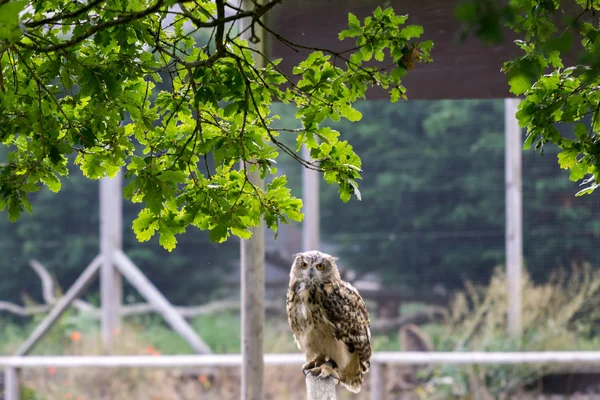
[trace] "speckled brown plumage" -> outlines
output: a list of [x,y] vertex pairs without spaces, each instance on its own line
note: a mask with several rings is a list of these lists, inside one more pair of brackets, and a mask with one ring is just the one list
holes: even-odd
[[[353,392],[359,392],[363,381],[363,376],[369,369],[371,356],[369,315],[364,302],[356,288],[341,279],[335,262],[336,258],[317,251],[296,254],[290,275],[290,283],[287,296],[287,306],[288,320],[297,345],[304,352],[307,362],[304,367],[319,372],[324,376],[330,374],[339,379],[340,383]],[[328,360],[334,366],[332,371],[325,364]]]

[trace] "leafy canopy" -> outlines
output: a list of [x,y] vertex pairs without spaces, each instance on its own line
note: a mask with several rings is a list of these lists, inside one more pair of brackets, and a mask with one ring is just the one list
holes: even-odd
[[[570,180],[580,182],[584,187],[577,195],[590,194],[600,186],[600,39],[600,28],[598,24],[597,14],[600,10],[600,0],[578,0],[571,2],[556,0],[512,0],[507,4],[491,0],[467,0],[456,8],[456,15],[464,24],[464,32],[473,31],[489,43],[499,42],[503,40],[504,25],[522,35],[522,39],[515,42],[523,52],[522,56],[506,62],[503,69],[508,78],[512,93],[526,97],[521,103],[517,115],[520,125],[527,128],[526,148],[534,147],[543,151],[544,143],[557,144],[562,151],[557,155],[561,168],[570,170]],[[574,124],[573,135],[561,134],[556,124]],[[574,56],[575,60],[565,65],[565,56]]]
[[[274,231],[279,223],[302,219],[301,201],[291,196],[284,176],[277,176],[263,189],[248,178],[254,170],[263,178],[276,175],[275,162],[282,151],[308,168],[320,170],[329,184],[338,184],[341,200],[348,201],[352,195],[360,196],[356,182],[361,176],[361,161],[348,142],[340,139],[340,133],[322,125],[326,120],[360,120],[361,114],[353,106],[373,85],[389,90],[391,102],[406,98],[401,80],[415,62],[430,61],[431,41],[416,42],[424,30],[419,26],[403,26],[408,17],[396,15],[391,8],[379,9],[362,21],[350,13],[348,20],[349,28],[340,33],[339,39],[353,38],[356,46],[349,52],[337,53],[323,49],[313,49],[293,43],[271,31],[260,19],[282,0],[275,0],[243,9],[222,0],[90,0],[0,1],[0,142],[9,149],[8,162],[0,166],[0,210],[8,209],[9,218],[15,221],[23,210],[33,211],[27,196],[45,185],[55,193],[61,189],[60,175],[67,175],[71,158],[89,179],[112,177],[124,166],[128,180],[125,197],[144,206],[132,225],[140,242],[159,234],[161,245],[170,250],[176,246],[176,236],[191,225],[210,232],[211,240],[222,242],[232,234],[246,239],[262,219]],[[280,60],[270,60],[233,30],[235,21],[252,20],[250,43],[262,40],[253,33],[261,29],[292,47],[315,50],[287,76],[278,66]],[[302,129],[274,129],[270,105],[276,101],[295,104]],[[198,46],[193,34],[209,29],[212,39],[210,45]],[[295,150],[282,144],[279,135],[297,135]],[[296,154],[304,143],[310,150],[312,160],[304,160]],[[170,77],[170,86],[159,88],[165,73]]]

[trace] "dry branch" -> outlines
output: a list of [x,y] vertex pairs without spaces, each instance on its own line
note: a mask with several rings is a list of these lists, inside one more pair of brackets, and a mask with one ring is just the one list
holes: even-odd
[[29,263],[30,265],[41,279],[42,287],[42,295],[45,303],[52,304],[56,302],[56,298],[54,294],[54,282],[52,277],[50,274],[40,262],[32,258]]

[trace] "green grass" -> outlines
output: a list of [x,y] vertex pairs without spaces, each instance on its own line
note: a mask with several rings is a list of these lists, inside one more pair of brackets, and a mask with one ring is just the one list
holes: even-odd
[[[150,315],[127,319],[124,324],[136,337],[127,339],[138,341],[137,348],[142,352],[151,347],[162,354],[190,354],[192,350],[189,345],[164,322],[160,316]],[[93,341],[99,341],[99,321],[88,316],[71,313],[67,313],[57,321],[36,347],[33,353],[38,355],[63,354],[73,350],[68,348],[74,343],[71,335],[75,332]],[[240,331],[241,321],[240,316],[234,313],[224,313],[211,316],[201,316],[191,319],[190,324],[199,335],[211,348],[216,353],[240,353],[241,335]],[[293,352],[297,351],[293,338],[285,320],[268,320],[265,325],[265,352]],[[39,322],[38,318],[20,325],[0,320],[0,354],[12,354],[31,332]]]

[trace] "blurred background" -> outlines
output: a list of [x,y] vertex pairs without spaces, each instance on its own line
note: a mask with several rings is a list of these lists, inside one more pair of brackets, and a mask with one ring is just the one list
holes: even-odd
[[[523,335],[519,342],[506,335],[507,298],[505,268],[505,104],[502,98],[491,100],[412,100],[391,105],[387,100],[362,101],[358,106],[364,118],[358,123],[341,122],[332,124],[361,156],[363,164],[362,201],[341,202],[336,187],[327,185],[320,177],[320,250],[338,257],[343,276],[360,290],[370,310],[374,351],[496,351],[597,350],[600,346],[600,205],[597,195],[575,197],[578,188],[557,163],[557,148],[522,152],[524,273],[523,286]],[[7,214],[0,214],[0,355],[12,355],[47,313],[50,299],[43,295],[42,276],[48,271],[54,298],[61,296],[99,252],[99,183],[85,178],[73,166],[58,195],[44,189],[31,197],[34,215],[24,214],[17,223],[9,223]],[[214,353],[240,353],[240,244],[236,237],[217,245],[210,243],[207,233],[192,229],[177,238],[177,247],[171,254],[158,245],[158,238],[139,244],[130,225],[139,212],[139,205],[123,202],[123,250],[169,300],[185,311],[186,318]],[[583,367],[571,372],[551,365],[534,366],[491,366],[385,367],[383,394],[385,399],[543,399],[542,395],[561,394],[566,398],[597,398],[600,371]],[[25,370],[23,399],[119,400],[124,399],[239,399],[239,369],[110,370],[45,368]],[[424,8],[413,20],[437,36],[433,67],[413,72],[419,79],[407,82],[409,98],[472,96],[471,74],[497,72],[497,81],[476,78],[483,97],[508,88],[499,68],[506,52],[488,52],[499,61],[495,65],[472,43],[459,58],[450,45],[453,14],[439,15],[436,7],[426,7],[416,2],[405,2],[407,7]],[[297,352],[285,315],[285,298],[292,255],[302,249],[302,224],[281,225],[277,236],[267,230],[265,353]],[[124,323],[115,345],[116,354],[192,354],[192,348],[143,304],[143,298],[126,283],[123,312]],[[55,355],[102,354],[97,282],[57,323],[32,354]],[[311,21],[312,37],[323,39],[323,46],[338,46],[336,37],[322,32],[345,29],[347,13],[307,12],[315,3],[341,8],[342,1],[320,2],[311,0],[294,12],[279,13],[277,23],[293,37],[305,36],[303,21]],[[266,367],[265,399],[305,399],[303,378],[297,367]],[[293,195],[302,198],[302,166],[284,154],[278,160],[278,173],[286,175]],[[275,103],[271,111],[280,116],[279,127],[299,127],[294,108]],[[340,390],[339,399],[368,399],[371,391],[368,382],[359,396]],[[208,43],[210,32],[198,31],[193,35],[199,46]],[[294,134],[282,132],[281,141],[295,148]],[[170,85],[166,72],[156,92]],[[6,161],[7,149],[0,146],[0,162]],[[410,92],[421,81],[422,91]],[[363,6],[371,13],[373,4]]]
[[[358,287],[369,305],[374,332],[373,346],[376,351],[424,350],[574,350],[598,348],[596,309],[600,283],[599,269],[600,209],[596,196],[574,197],[575,186],[558,166],[555,149],[547,148],[542,155],[534,151],[523,152],[523,217],[525,269],[524,340],[519,346],[505,336],[506,284],[503,272],[505,240],[504,153],[504,100],[464,100],[432,101],[420,100],[394,104],[383,101],[362,102],[358,107],[364,117],[360,123],[338,123],[334,125],[354,147],[363,160],[362,203],[353,199],[346,205],[340,201],[336,188],[320,180],[320,217],[321,250],[337,256],[345,277]],[[67,289],[99,251],[99,183],[84,178],[75,167],[57,195],[42,189],[33,200],[34,213],[12,224],[3,214],[0,225],[0,305],[0,354],[11,354],[44,315],[41,280],[29,264],[32,259],[38,260],[54,279],[57,294]],[[216,353],[240,353],[239,282],[239,241],[233,238],[220,245],[211,244],[207,234],[193,229],[180,237],[176,250],[169,254],[154,240],[138,244],[130,226],[139,206],[124,202],[124,251],[174,305],[188,307],[209,305],[188,318],[197,331]],[[302,224],[281,226],[277,239],[268,232],[266,274],[268,302],[265,352],[296,352],[285,316],[285,297],[292,254],[301,250]],[[187,354],[192,350],[155,315],[143,312],[127,316],[117,351],[123,354]],[[93,354],[100,351],[98,314],[74,307],[38,346],[35,354]],[[183,371],[178,376],[206,395],[236,390],[237,372]],[[483,380],[495,382],[504,391],[512,375],[519,388],[543,378],[549,371],[525,368],[509,370],[500,365],[485,372]],[[293,194],[302,198],[301,166],[283,154],[279,161],[279,173],[287,175]],[[420,387],[418,373],[396,370],[386,390],[393,394]],[[47,393],[82,392],[82,398],[98,398],[83,389],[85,378],[65,372],[73,387],[58,384]],[[126,392],[139,399],[146,385],[127,383],[127,377],[86,369],[87,377],[100,374],[122,389],[116,382],[138,388]],[[452,378],[453,391],[469,378],[464,368],[445,369],[437,374]],[[272,110],[281,116],[281,126],[296,126],[293,109],[277,104]],[[98,287],[91,287],[84,297],[86,306],[99,306]],[[143,300],[132,288],[125,286],[125,304],[139,303]],[[53,377],[57,370],[32,372],[32,383],[42,376]],[[293,398],[292,394],[269,393],[270,398]],[[26,317],[6,307],[7,302],[22,309]],[[290,379],[301,379],[295,368],[287,372]],[[406,374],[407,389],[396,383]],[[0,147],[0,162],[7,154]],[[165,394],[165,398],[188,398]],[[283,138],[294,144],[295,137]]]

